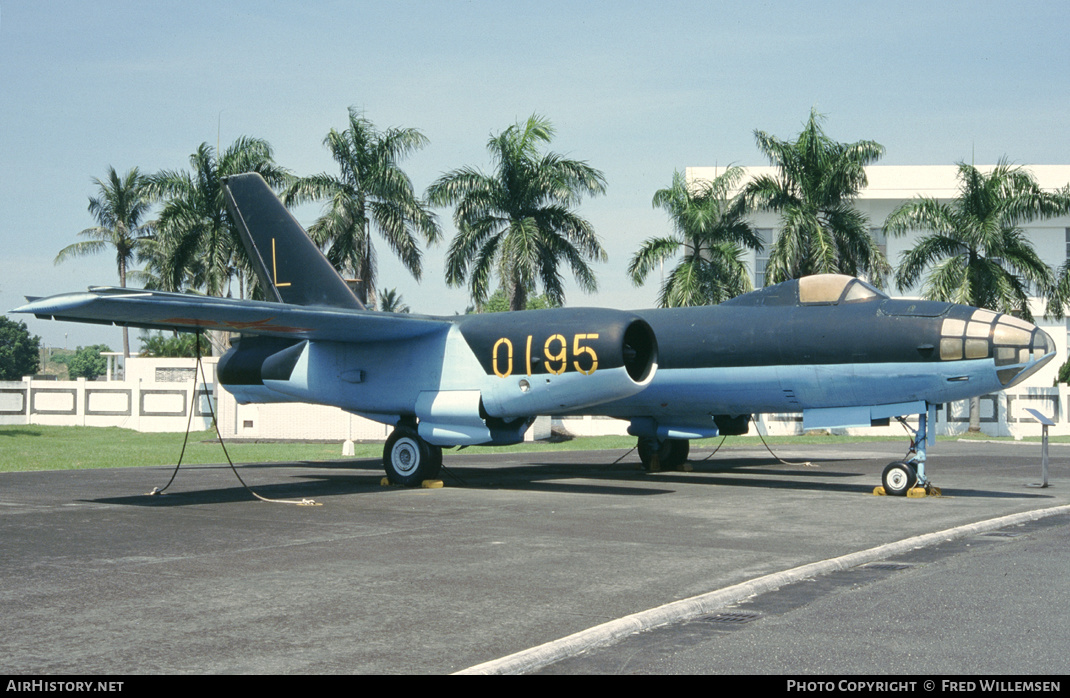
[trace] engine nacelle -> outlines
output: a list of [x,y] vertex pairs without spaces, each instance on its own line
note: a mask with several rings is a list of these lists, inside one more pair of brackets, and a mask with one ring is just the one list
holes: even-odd
[[221,384],[242,404],[248,403],[285,402],[299,399],[267,388],[264,383],[264,364],[274,355],[294,351],[296,347],[303,347],[303,341],[268,337],[250,337],[243,338],[221,357],[217,366],[217,377]]
[[415,417],[421,437],[436,445],[511,443],[519,440],[535,416],[569,413],[634,395],[648,386],[657,369],[657,341],[648,322],[631,313],[606,309],[556,309],[462,317],[449,336],[359,347],[335,343],[258,337],[245,337],[219,364],[219,380],[242,402],[312,401],[382,418],[386,422]]
[[507,314],[489,314],[467,320],[459,326],[466,341],[488,375],[482,391],[483,408],[487,416],[502,419],[566,413],[628,397],[644,389],[652,379],[657,369],[657,342],[653,331],[644,319],[624,311],[580,308]]

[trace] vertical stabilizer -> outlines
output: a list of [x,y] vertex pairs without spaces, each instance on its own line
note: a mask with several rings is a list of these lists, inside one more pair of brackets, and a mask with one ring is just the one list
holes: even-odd
[[247,173],[229,177],[224,180],[224,190],[228,209],[235,223],[264,290],[266,299],[296,305],[313,305],[363,309],[363,305],[259,174]]

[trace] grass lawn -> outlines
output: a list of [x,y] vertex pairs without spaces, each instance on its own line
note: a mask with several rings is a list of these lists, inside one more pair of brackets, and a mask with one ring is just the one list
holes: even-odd
[[[175,464],[182,447],[183,433],[145,433],[113,427],[65,427],[32,425],[0,426],[0,472],[97,468]],[[255,443],[227,442],[227,449],[235,463],[344,460],[341,455],[341,443]],[[635,437],[621,436],[579,438],[555,443],[529,442],[503,447],[470,447],[467,452],[476,453],[614,449],[628,450],[635,445]],[[224,463],[226,459],[212,431],[191,432],[183,460],[184,464]],[[890,432],[886,437],[810,435],[765,438],[769,444],[796,443],[840,443],[874,441],[907,441],[902,433]],[[382,458],[382,443],[359,444],[355,445],[355,459]],[[728,437],[724,447],[761,445],[758,436]],[[717,438],[692,442],[692,448],[713,448],[722,440]],[[1052,441],[1070,441],[1070,437],[1052,437]]]

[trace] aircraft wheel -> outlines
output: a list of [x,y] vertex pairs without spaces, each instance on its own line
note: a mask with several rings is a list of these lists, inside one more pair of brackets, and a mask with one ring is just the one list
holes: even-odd
[[658,442],[639,437],[637,444],[637,451],[641,462],[645,470],[650,471],[653,465],[653,459],[655,452],[659,451],[659,447]]
[[408,428],[399,427],[394,430],[384,446],[383,462],[388,479],[394,484],[409,486],[416,486],[425,480],[436,476],[441,465],[441,449],[438,450],[438,459],[436,460],[433,448],[414,431]]
[[666,445],[670,447],[669,463],[669,467],[676,468],[682,466],[688,459],[690,448],[690,444],[689,440],[681,439],[675,439],[666,441]]
[[645,469],[650,472],[654,466],[654,456],[657,455],[659,469],[676,469],[687,461],[690,444],[688,440],[678,439],[668,439],[659,443],[649,439],[640,438],[637,447],[639,457]]
[[909,490],[917,484],[917,474],[912,464],[900,461],[889,463],[882,473],[882,484],[887,495],[894,496],[905,496]]
[[429,479],[437,477],[441,469],[443,460],[443,449],[441,446],[429,445],[431,455],[431,459],[429,463],[429,471],[426,479]]

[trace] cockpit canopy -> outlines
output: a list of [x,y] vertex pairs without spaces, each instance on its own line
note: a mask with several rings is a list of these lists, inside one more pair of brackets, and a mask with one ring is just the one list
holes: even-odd
[[785,306],[836,305],[842,303],[856,303],[879,299],[888,299],[887,295],[862,280],[850,276],[838,274],[818,274],[790,280],[746,294],[722,303],[722,305],[753,306]]

